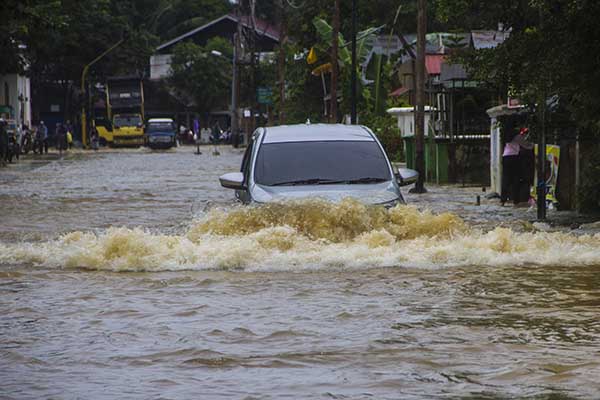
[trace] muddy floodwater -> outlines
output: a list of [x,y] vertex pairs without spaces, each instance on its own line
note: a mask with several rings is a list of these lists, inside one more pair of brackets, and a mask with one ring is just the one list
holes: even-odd
[[539,230],[495,204],[462,204],[438,187],[434,197],[407,196],[411,205],[388,209],[365,206],[350,199],[334,205],[319,199],[260,207],[238,206],[231,191],[219,187],[218,175],[238,169],[243,151],[222,147],[217,157],[208,146],[199,156],[188,146],[171,151],[121,150],[72,154],[62,160],[0,170],[0,399],[600,399],[600,234]]

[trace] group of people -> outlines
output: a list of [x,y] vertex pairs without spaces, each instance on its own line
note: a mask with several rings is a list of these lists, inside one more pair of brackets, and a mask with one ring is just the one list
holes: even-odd
[[[9,129],[8,121],[0,118],[0,165],[5,165],[19,159],[20,154],[28,154],[31,150],[34,154],[48,154],[50,137],[48,128],[43,120],[38,125],[30,128],[26,123],[19,126],[14,126]],[[56,146],[60,153],[73,147],[73,128],[68,120],[66,124],[57,123],[55,129]]]
[[535,166],[534,145],[528,141],[529,132],[528,128],[513,129],[507,129],[504,133],[504,147],[502,161],[502,175],[501,202],[503,206],[509,199],[516,205],[527,203],[530,197],[530,189],[534,181]]
[[25,124],[19,127],[14,124],[10,124],[8,120],[0,118],[0,165],[4,166],[5,165],[19,159],[20,155],[24,152],[32,150],[34,139],[34,135],[27,125]]
[[217,123],[211,128],[206,127],[197,129],[196,131],[182,127],[180,134],[180,141],[197,144],[232,144],[233,136],[230,128],[223,131]]
[[197,129],[196,131],[189,130],[185,130],[184,136],[192,141],[196,144],[233,144],[235,139],[230,127],[225,130],[221,129],[219,124],[215,124],[212,128],[206,127]]

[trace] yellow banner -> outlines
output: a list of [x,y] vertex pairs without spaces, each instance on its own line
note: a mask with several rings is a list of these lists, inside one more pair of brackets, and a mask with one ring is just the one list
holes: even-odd
[[[545,168],[546,196],[546,201],[555,204],[559,203],[556,197],[556,191],[558,174],[560,155],[560,147],[555,145],[546,145],[546,155],[545,160],[546,164]],[[532,188],[531,193],[532,197],[537,200],[537,172],[536,170],[535,180],[535,184]],[[535,144],[535,155],[537,161],[538,147]]]

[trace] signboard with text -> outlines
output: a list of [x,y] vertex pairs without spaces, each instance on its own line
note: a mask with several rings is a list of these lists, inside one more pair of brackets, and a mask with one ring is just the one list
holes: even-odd
[[271,105],[272,103],[272,92],[271,88],[267,87],[261,87],[257,88],[257,100],[259,104],[264,104]]

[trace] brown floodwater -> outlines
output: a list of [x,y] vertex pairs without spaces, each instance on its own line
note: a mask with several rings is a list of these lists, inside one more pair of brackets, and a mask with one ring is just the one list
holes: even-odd
[[[318,199],[265,206],[239,206],[231,192],[218,186],[218,175],[238,169],[243,151],[222,147],[218,157],[208,147],[197,157],[189,146],[170,151],[125,150],[78,154],[42,165],[0,170],[0,399],[144,398],[163,399],[455,399],[595,399],[600,394],[600,234],[538,231],[527,224],[503,223],[512,219],[506,210],[491,203],[476,207],[446,195],[447,204],[419,203],[419,196],[408,196],[411,205],[389,209],[366,207],[350,199],[334,205]],[[436,188],[436,202],[444,202],[444,189]]]

